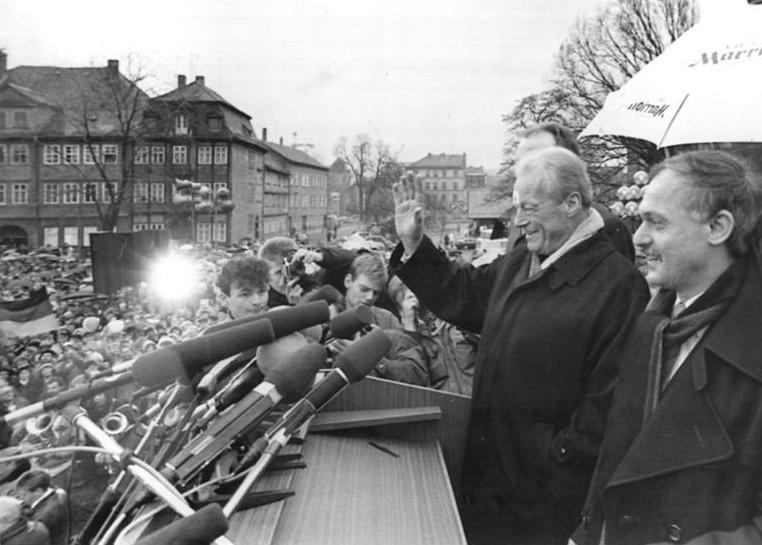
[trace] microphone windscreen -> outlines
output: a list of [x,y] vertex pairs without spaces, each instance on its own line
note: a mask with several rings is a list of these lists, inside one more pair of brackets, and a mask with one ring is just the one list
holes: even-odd
[[391,342],[387,334],[382,329],[374,329],[373,331],[350,344],[335,359],[334,366],[342,370],[350,382],[357,382],[366,376],[388,352],[391,346]]
[[189,517],[179,519],[151,534],[137,541],[135,545],[209,545],[217,538],[223,535],[228,529],[228,522],[219,504],[211,502]]
[[301,303],[307,303],[319,300],[326,301],[329,305],[338,302],[342,298],[341,294],[337,289],[330,285],[326,284],[315,290],[307,294],[302,298]]
[[233,355],[273,341],[275,336],[269,320],[260,320],[255,322],[243,323],[236,326],[156,350],[137,359],[132,368],[132,374],[135,381],[142,385],[164,384],[176,379],[187,382],[207,365]]
[[325,366],[327,355],[325,347],[316,343],[309,343],[299,348],[286,356],[266,374],[265,380],[275,385],[276,389],[283,397],[283,402],[288,403],[294,402],[301,398],[311,387],[316,373]]
[[328,303],[322,300],[312,302],[292,307],[286,307],[273,310],[267,313],[267,318],[271,321],[276,338],[296,332],[301,330],[330,320],[330,312]]
[[351,309],[346,310],[336,315],[329,323],[329,329],[332,337],[339,339],[352,339],[354,335],[364,327],[372,323],[373,319],[369,306],[364,305],[359,305]]

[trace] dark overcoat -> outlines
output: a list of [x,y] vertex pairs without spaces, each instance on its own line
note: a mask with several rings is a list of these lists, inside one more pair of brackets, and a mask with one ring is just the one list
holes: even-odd
[[472,504],[484,501],[501,506],[504,515],[533,518],[540,515],[547,498],[578,501],[581,509],[597,455],[618,366],[617,354],[633,320],[644,308],[650,295],[642,275],[599,233],[573,248],[539,276],[526,280],[530,253],[522,246],[480,268],[454,264],[426,237],[411,259],[401,264],[402,246],[398,246],[392,254],[391,267],[429,309],[446,321],[482,335],[475,365],[475,380],[462,487]]
[[762,542],[760,507],[762,488],[762,278],[755,258],[747,259],[744,279],[740,292],[727,310],[709,329],[670,382],[653,412],[648,415],[645,410],[649,368],[649,350],[654,329],[662,317],[651,310],[640,316],[625,349],[620,380],[617,386],[599,462],[586,506],[583,524],[573,536],[578,544],[598,545],[605,521],[606,543],[621,545],[672,542],[740,544]]

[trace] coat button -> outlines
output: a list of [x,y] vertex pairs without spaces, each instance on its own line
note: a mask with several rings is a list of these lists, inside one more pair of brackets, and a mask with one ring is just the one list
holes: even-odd
[[675,524],[670,524],[667,529],[667,535],[669,540],[673,542],[677,542],[681,541],[682,537],[682,531],[681,527]]

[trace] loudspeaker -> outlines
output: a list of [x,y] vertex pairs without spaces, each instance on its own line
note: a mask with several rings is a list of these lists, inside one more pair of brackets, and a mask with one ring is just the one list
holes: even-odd
[[95,293],[106,294],[111,294],[123,287],[136,285],[145,278],[148,264],[160,254],[167,251],[169,244],[169,232],[164,230],[149,230],[129,233],[90,233],[90,242],[94,289]]

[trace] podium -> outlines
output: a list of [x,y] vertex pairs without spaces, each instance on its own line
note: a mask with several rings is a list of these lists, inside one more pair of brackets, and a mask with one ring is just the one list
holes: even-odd
[[453,493],[461,468],[467,428],[470,399],[465,396],[369,377],[345,389],[324,411],[313,418],[303,444],[288,447],[300,451],[307,468],[270,472],[256,485],[255,490],[292,488],[296,495],[276,503],[235,513],[226,537],[237,544],[311,545],[315,544],[444,545],[466,544]]
[[462,545],[466,543],[453,492],[462,464],[470,402],[469,397],[369,377],[348,387],[310,422],[303,443],[286,445],[281,454],[300,454],[306,467],[269,470],[255,486],[254,491],[292,490],[294,495],[272,503],[237,512],[232,516],[226,537],[237,545],[376,545]]

